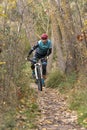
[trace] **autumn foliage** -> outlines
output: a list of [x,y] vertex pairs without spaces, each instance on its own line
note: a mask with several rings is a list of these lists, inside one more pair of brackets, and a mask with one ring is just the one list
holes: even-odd
[[86,40],[87,43],[87,33],[85,32],[84,32],[78,35],[77,36],[78,41],[81,41]]
[[[75,80],[76,84],[76,86],[72,85],[70,86],[73,87],[73,92],[75,89],[79,96],[79,92],[77,92],[79,86],[83,86],[83,93],[85,93],[84,88],[86,88],[87,84],[85,79],[83,83],[77,83],[87,76],[87,8],[87,4],[86,0],[72,0],[61,0],[63,1],[57,0],[5,0],[1,0],[0,3],[0,105],[4,111],[6,107],[12,110],[18,105],[18,100],[21,100],[26,92],[27,91],[26,86],[29,87],[30,83],[30,73],[28,73],[29,69],[29,65],[27,68],[26,66],[26,62],[25,60],[27,56],[30,47],[31,48],[40,38],[41,34],[45,32],[49,35],[49,39],[53,40],[52,41],[53,48],[52,53],[48,60],[48,74],[56,68],[56,72],[56,73],[52,75],[54,78],[50,83],[54,89],[59,83],[59,87],[66,88],[62,85],[65,85],[68,89],[71,82],[73,84],[75,83],[71,81],[74,79],[67,80],[65,75],[70,75],[75,72],[77,80]],[[27,94],[28,96],[28,92],[31,92],[30,94],[32,98],[32,94],[31,89],[29,88]],[[63,83],[65,84],[61,84],[61,80]],[[60,72],[60,74],[57,73],[58,72]],[[79,76],[82,75],[82,77]],[[54,81],[57,80],[56,82]],[[83,101],[84,103],[84,98]]]

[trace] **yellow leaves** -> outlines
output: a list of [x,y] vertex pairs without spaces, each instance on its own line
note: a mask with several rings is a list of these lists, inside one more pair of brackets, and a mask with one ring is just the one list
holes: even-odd
[[48,120],[44,120],[44,123],[47,124],[52,124],[52,121]]
[[85,20],[84,23],[84,25],[87,25],[87,20]]
[[4,11],[3,10],[3,7],[1,5],[0,7],[0,12]]
[[25,104],[25,100],[23,98],[19,101],[24,104]]
[[8,9],[12,9],[16,8],[16,0],[8,0],[9,4],[8,2]]
[[71,29],[71,34],[75,34],[74,33]]
[[0,17],[7,17],[7,15],[2,13],[0,13]]
[[[12,9],[16,8],[16,0],[8,0],[7,7],[7,9]],[[5,7],[2,5],[0,5],[0,17],[7,17],[7,14],[4,13]]]
[[48,130],[46,128],[42,128],[42,130]]
[[84,26],[82,30],[82,31],[86,31],[87,29],[87,18],[84,22]]
[[86,117],[83,121],[83,123],[87,124],[87,119]]
[[17,1],[15,0],[8,0],[9,4],[11,1],[11,3],[15,3]]
[[0,17],[7,17],[7,15],[3,13],[4,10],[2,6],[0,6]]
[[58,127],[58,124],[54,124],[55,127]]
[[80,84],[82,82],[79,80],[77,80],[77,83]]
[[6,103],[4,100],[3,104],[5,105]]
[[28,4],[31,4],[33,1],[34,0],[28,0]]
[[80,113],[81,116],[83,116],[83,113]]
[[0,62],[0,65],[5,64],[7,63],[5,62]]
[[2,46],[5,46],[5,43],[3,43]]
[[20,130],[17,128],[15,128],[15,130]]

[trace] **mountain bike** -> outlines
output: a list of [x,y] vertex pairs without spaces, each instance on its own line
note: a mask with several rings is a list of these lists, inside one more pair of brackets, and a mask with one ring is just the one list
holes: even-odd
[[43,81],[44,83],[43,79],[44,80],[42,76],[42,66],[40,62],[40,60],[27,59],[32,63],[33,63],[35,67],[34,72],[35,70],[35,76],[36,82],[38,86],[38,90],[41,91],[42,91]]

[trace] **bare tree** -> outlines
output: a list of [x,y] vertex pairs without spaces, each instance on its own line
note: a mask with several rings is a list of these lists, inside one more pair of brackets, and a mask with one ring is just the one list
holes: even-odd
[[31,10],[28,9],[31,7],[31,3],[29,6],[26,0],[25,1],[21,0],[18,0],[17,4],[18,10],[22,18],[23,22],[26,32],[28,38],[31,46],[35,44],[37,41],[36,35],[35,34],[34,23]]

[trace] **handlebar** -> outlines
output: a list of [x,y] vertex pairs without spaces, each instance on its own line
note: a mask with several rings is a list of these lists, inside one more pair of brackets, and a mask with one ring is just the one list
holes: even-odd
[[[32,63],[36,64],[38,60],[32,59],[28,57],[27,60],[31,62]],[[46,57],[39,59],[41,60],[48,59],[47,55]]]
[[35,64],[36,62],[37,64],[37,61],[29,58],[28,61],[30,61],[30,62]]

